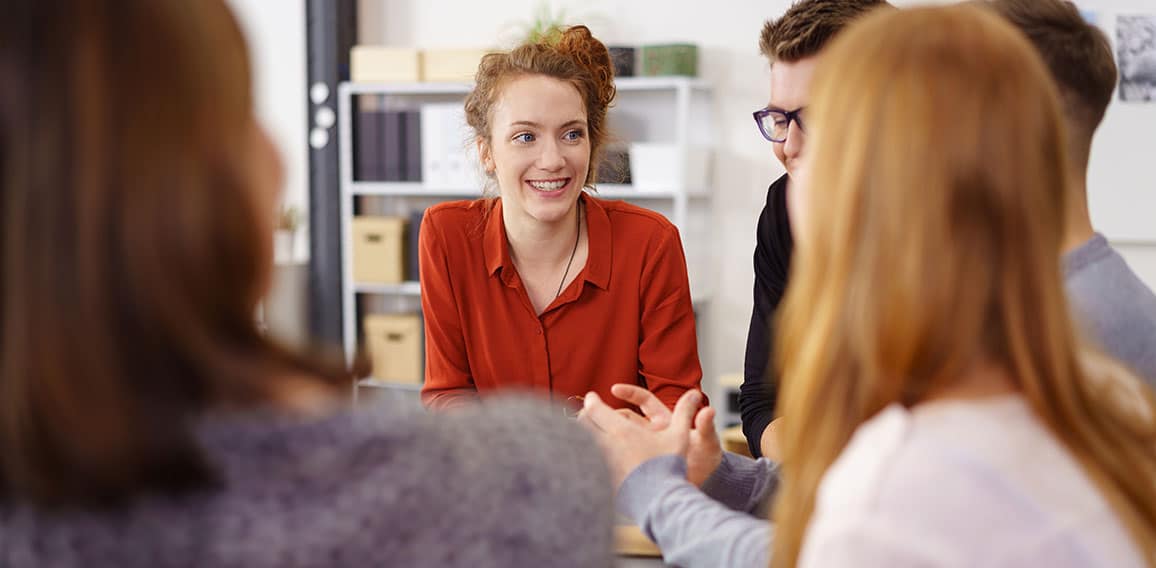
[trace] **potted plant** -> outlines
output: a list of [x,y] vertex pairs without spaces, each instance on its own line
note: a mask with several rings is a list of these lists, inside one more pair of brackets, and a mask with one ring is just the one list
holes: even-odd
[[553,43],[557,42],[566,26],[565,21],[565,10],[561,8],[555,13],[547,1],[539,4],[534,16],[524,27],[523,41],[527,43]]
[[282,262],[291,263],[297,260],[297,234],[302,224],[303,218],[299,207],[295,205],[283,205],[277,218],[275,241],[275,258]]

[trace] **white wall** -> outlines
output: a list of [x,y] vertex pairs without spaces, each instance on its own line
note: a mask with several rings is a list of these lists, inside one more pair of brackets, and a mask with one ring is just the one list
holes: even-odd
[[[248,40],[254,75],[254,92],[257,114],[279,149],[285,165],[286,182],[283,203],[297,206],[305,220],[308,215],[308,190],[307,109],[306,99],[307,61],[306,11],[305,0],[228,0]],[[292,256],[282,249],[278,251],[279,263],[308,261],[307,226],[292,247]]]
[[308,217],[308,170],[306,90],[307,72],[306,0],[228,0],[247,38],[253,68],[254,94],[257,115],[278,148],[285,166],[284,204],[296,206],[302,213],[303,225],[292,244],[279,238],[275,241],[277,266],[273,274],[272,285],[263,304],[263,317],[272,335],[295,344],[305,344],[307,335],[306,263],[309,255],[308,229],[304,222]]
[[[1156,244],[1156,170],[1151,166],[1156,150],[1156,103],[1122,102],[1116,94],[1094,141],[1093,152],[1088,174],[1090,208],[1094,224],[1114,240]],[[1156,0],[1089,0],[1078,4],[1096,15],[1096,22],[1106,33],[1116,49],[1117,37],[1117,15],[1145,14],[1156,17]]]
[[[567,0],[551,4],[564,9],[570,23],[586,23],[603,42],[632,45],[668,41],[691,41],[700,45],[700,74],[714,85],[718,147],[713,188],[714,242],[718,252],[712,272],[717,280],[704,336],[700,338],[712,368],[706,369],[708,381],[722,373],[741,372],[751,305],[752,266],[755,224],[769,183],[783,172],[770,147],[756,132],[749,113],[766,104],[769,71],[756,46],[763,20],[781,14],[791,3],[787,0],[734,0],[709,4],[696,0],[635,0],[628,2],[605,0]],[[361,0],[361,42],[403,46],[430,47],[511,45],[519,23],[528,20],[539,6],[538,0],[508,0],[501,2],[477,2],[466,0]],[[1149,164],[1155,154],[1156,104],[1144,108],[1123,110],[1114,102],[1105,130],[1097,139],[1093,155],[1092,195],[1094,216],[1109,237],[1135,236],[1137,223],[1156,225],[1156,208],[1139,212],[1127,206],[1141,196],[1156,204],[1156,169]],[[1156,227],[1150,244],[1133,243],[1123,250],[1131,265],[1156,288]],[[1079,3],[1114,22],[1116,12],[1156,11],[1156,1],[1101,0]],[[1122,191],[1133,199],[1116,199]],[[901,1],[895,3],[904,7],[915,2]],[[1146,160],[1137,154],[1147,151]]]

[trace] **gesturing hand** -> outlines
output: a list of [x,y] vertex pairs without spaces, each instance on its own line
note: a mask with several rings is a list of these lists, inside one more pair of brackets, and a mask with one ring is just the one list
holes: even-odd
[[[646,419],[627,417],[608,406],[593,392],[586,394],[580,420],[594,431],[607,457],[616,487],[620,484],[630,472],[649,459],[664,455],[674,455],[685,456],[689,445],[691,429],[702,395],[697,391],[692,390],[684,393],[677,402],[673,413],[669,413],[669,424],[656,430]],[[648,404],[647,408],[654,412],[653,406]]]
[[[722,447],[714,426],[715,409],[708,407],[698,411],[694,420],[694,427],[690,432],[686,457],[688,466],[687,476],[689,481],[700,487],[722,462]],[[639,386],[630,384],[616,384],[611,387],[611,392],[618,398],[639,408],[652,429],[659,430],[666,428],[671,422],[671,411],[651,392]]]

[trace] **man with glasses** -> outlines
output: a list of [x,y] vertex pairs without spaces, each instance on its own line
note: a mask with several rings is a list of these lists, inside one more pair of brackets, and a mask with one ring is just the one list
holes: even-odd
[[771,424],[778,392],[777,379],[770,364],[774,334],[773,317],[785,291],[793,245],[786,201],[790,177],[794,172],[805,145],[806,109],[811,79],[822,50],[836,34],[857,18],[876,8],[889,5],[885,0],[801,0],[789,8],[780,18],[766,21],[761,34],[759,48],[770,64],[770,98],[767,107],[754,112],[755,121],[763,137],[771,143],[775,155],[787,171],[769,187],[765,206],[758,220],[754,258],[754,306],[748,336],[743,383],[740,388],[739,401],[743,430],[753,455],[777,459],[777,449]]

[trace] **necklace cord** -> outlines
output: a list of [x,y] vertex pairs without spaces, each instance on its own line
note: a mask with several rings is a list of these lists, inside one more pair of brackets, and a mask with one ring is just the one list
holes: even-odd
[[573,248],[564,272],[561,279],[555,298],[559,297],[562,290],[576,253],[580,239],[581,229],[581,224],[582,208],[579,202],[576,213],[576,236]]

